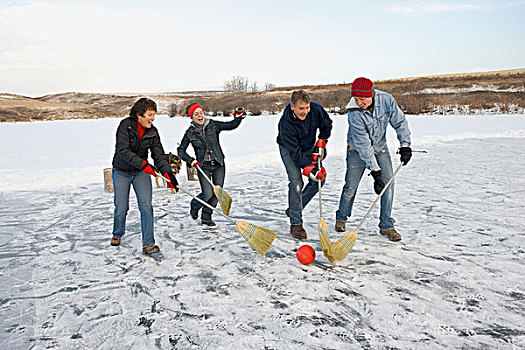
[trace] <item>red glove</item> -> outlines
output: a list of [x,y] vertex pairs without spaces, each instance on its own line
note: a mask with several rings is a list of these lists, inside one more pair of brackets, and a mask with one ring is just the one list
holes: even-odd
[[179,185],[174,173],[170,171],[165,173],[164,176],[165,177],[170,179],[170,182],[167,183],[167,187],[170,188],[174,189],[177,193],[179,189],[178,188]]
[[237,118],[238,117],[242,117],[246,116],[246,113],[244,108],[242,107],[237,107],[234,111],[232,115]]
[[197,160],[193,160],[195,161],[192,161],[190,165],[193,167],[197,168],[197,166],[200,167],[202,166],[201,163],[200,164]]
[[325,168],[321,167],[320,171],[317,167],[317,164],[313,163],[303,168],[302,174],[306,176],[315,181],[324,181],[326,178],[327,174]]
[[321,161],[325,159],[326,157],[326,148],[327,140],[325,139],[319,139],[314,146],[314,150],[312,154],[312,161],[317,163],[318,157],[321,157]]
[[149,164],[146,160],[144,160],[141,167],[141,171],[142,171],[147,174],[156,177],[155,171],[157,171],[157,169],[153,166]]

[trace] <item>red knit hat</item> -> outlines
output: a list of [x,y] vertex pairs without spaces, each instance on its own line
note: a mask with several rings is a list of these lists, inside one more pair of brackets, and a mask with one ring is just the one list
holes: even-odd
[[369,79],[362,77],[360,77],[355,79],[351,86],[351,96],[354,97],[372,97],[373,95],[373,82]]
[[197,103],[193,103],[195,104],[191,104],[188,108],[188,114],[192,119],[193,114],[197,108],[199,108],[203,109],[201,105]]

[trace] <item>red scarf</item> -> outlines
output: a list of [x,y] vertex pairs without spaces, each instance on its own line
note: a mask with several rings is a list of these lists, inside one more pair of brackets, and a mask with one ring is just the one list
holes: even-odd
[[137,122],[137,128],[139,136],[139,141],[141,140],[146,131],[146,129],[139,121],[138,119]]

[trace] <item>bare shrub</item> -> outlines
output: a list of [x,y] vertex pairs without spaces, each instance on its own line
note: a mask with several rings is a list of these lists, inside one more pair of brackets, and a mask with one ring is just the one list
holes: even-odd
[[275,85],[269,82],[265,82],[264,89],[266,91],[272,90],[275,89]]
[[169,105],[168,104],[167,112],[169,117],[182,116],[185,114],[185,106],[180,102],[176,102],[178,103],[173,103]]
[[224,90],[230,92],[236,93],[245,92],[248,90],[248,86],[249,82],[247,77],[237,76],[235,76],[230,80],[225,81],[224,86]]

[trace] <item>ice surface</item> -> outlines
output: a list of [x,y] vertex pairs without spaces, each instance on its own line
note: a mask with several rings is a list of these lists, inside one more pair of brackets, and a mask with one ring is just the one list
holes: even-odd
[[[113,210],[112,195],[103,192],[103,168],[110,167],[118,119],[81,120],[0,124],[0,311],[0,339],[5,349],[53,348],[68,349],[382,349],[387,348],[410,349],[462,348],[475,349],[516,349],[525,347],[525,238],[523,230],[525,181],[525,116],[409,116],[415,150],[425,150],[429,153],[416,153],[396,179],[393,217],[404,240],[393,244],[378,234],[378,208],[359,232],[355,248],[344,261],[332,266],[322,254],[317,234],[318,206],[314,199],[304,211],[308,242],[317,252],[316,260],[310,267],[298,264],[294,251],[303,243],[292,240],[284,210],[287,206],[287,181],[275,141],[278,116],[247,117],[238,129],[220,134],[227,164],[225,188],[233,198],[231,216],[275,231],[278,235],[265,258],[259,256],[224,218],[214,214],[218,227],[210,229],[195,223],[189,216],[189,196],[155,188],[154,195],[156,238],[165,258],[161,263],[140,254],[140,219],[135,198],[132,194],[126,234],[119,248],[109,247]],[[323,213],[333,241],[342,236],[333,227],[345,170],[346,116],[334,116],[334,129],[325,163],[329,178],[323,190]],[[166,150],[175,152],[189,119],[158,117],[156,121]],[[360,186],[349,228],[355,227],[375,198],[370,177],[364,176]],[[396,134],[388,135],[394,166],[398,165]],[[181,174],[181,184],[197,193],[199,185]]]

